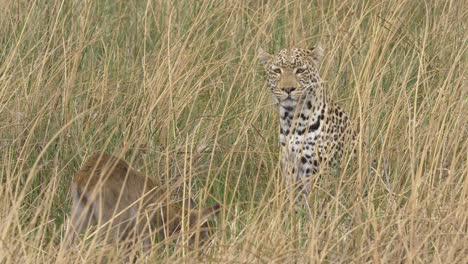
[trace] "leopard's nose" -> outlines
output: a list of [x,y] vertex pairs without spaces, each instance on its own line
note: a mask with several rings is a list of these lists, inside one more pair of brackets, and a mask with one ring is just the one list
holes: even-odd
[[287,93],[289,94],[297,89],[295,88],[297,87],[284,87],[282,90]]

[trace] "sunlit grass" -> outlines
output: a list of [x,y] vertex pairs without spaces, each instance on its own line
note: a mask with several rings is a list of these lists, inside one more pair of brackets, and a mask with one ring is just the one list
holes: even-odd
[[[466,8],[463,1],[350,1],[6,1],[0,10],[0,155],[0,258],[2,263],[61,263],[115,261],[122,259],[119,249],[90,242],[72,250],[61,246],[70,205],[68,186],[73,174],[91,153],[98,151],[124,155],[133,166],[165,185],[183,177],[188,184],[181,190],[195,197],[201,207],[216,200],[224,204],[223,213],[211,224],[215,230],[211,246],[202,254],[178,246],[162,247],[164,240],[158,243],[150,257],[163,262],[179,262],[194,259],[217,262],[305,262],[310,260],[336,262],[414,262],[463,263],[467,261],[467,108],[468,90],[466,80],[467,59]],[[351,113],[370,152],[380,161],[387,158],[391,171],[391,191],[387,190],[382,176],[370,180],[365,159],[349,160],[350,166],[336,177],[320,179],[314,186],[310,201],[311,211],[295,213],[288,201],[279,165],[278,123],[277,109],[265,85],[264,73],[256,58],[256,51],[260,47],[273,53],[284,47],[310,47],[319,41],[325,49],[325,58],[320,70],[330,96]]]

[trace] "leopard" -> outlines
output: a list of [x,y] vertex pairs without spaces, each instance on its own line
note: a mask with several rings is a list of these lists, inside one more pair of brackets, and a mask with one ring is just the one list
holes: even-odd
[[280,129],[279,139],[281,148],[281,160],[283,172],[288,190],[297,190],[302,194],[308,194],[311,190],[311,179],[322,172],[340,166],[344,154],[348,149],[356,153],[356,146],[357,131],[353,126],[349,116],[345,110],[328,97],[325,85],[320,76],[319,68],[325,52],[319,43],[313,48],[286,48],[273,55],[260,48],[257,55],[267,74],[267,85],[279,107]]

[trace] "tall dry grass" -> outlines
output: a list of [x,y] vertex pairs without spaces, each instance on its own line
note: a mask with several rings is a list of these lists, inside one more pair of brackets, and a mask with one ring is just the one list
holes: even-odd
[[[92,152],[101,151],[125,156],[133,165],[163,184],[185,178],[184,193],[195,197],[200,206],[217,200],[225,204],[222,213],[212,224],[215,229],[211,246],[203,254],[163,241],[157,242],[151,258],[160,262],[202,261],[221,262],[353,262],[464,263],[468,262],[467,97],[467,2],[454,0],[321,1],[57,1],[16,1],[2,0],[0,12],[0,263],[111,263],[121,259],[121,251],[89,239],[73,250],[61,246],[70,205],[68,186],[73,174]],[[287,199],[279,167],[278,124],[277,109],[265,85],[264,73],[256,58],[256,50],[261,47],[271,52],[290,46],[308,47],[320,41],[327,53],[320,71],[331,96],[347,109],[361,129],[361,139],[378,159],[387,158],[391,170],[389,191],[382,177],[368,178],[365,159],[349,160],[350,165],[338,175],[321,179],[314,184],[309,211],[295,213]]]

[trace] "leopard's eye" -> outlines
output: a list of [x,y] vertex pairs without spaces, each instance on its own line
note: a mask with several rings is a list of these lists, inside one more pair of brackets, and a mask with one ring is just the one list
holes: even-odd
[[301,74],[305,72],[305,69],[303,68],[297,68],[295,73],[297,74]]
[[273,72],[278,74],[282,74],[280,73],[282,72],[280,68],[273,68]]

